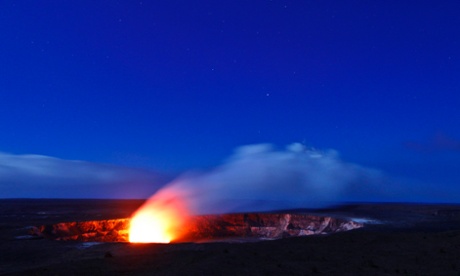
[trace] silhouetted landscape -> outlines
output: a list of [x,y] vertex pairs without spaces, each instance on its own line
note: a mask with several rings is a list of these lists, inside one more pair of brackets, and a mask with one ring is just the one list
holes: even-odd
[[289,210],[293,214],[306,214],[319,217],[332,217],[345,220],[350,219],[363,224],[362,228],[337,233],[273,239],[247,239],[213,240],[165,244],[135,244],[120,242],[58,241],[37,236],[30,233],[33,227],[68,222],[94,221],[127,218],[142,204],[144,200],[99,200],[31,199],[0,199],[0,274],[66,275],[89,274],[95,275],[124,274],[194,275],[200,274],[223,275],[241,274],[268,275],[288,274],[293,275],[330,274],[377,275],[381,274],[456,275],[460,272],[460,205],[399,204],[352,204],[317,210]]

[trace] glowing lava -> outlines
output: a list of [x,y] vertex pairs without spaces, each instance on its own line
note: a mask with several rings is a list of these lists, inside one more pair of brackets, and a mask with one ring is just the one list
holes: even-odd
[[129,233],[129,241],[133,243],[168,243],[180,237],[181,233],[188,217],[188,213],[182,201],[177,196],[167,192],[161,192],[156,194],[135,212],[131,219]]
[[130,221],[129,240],[130,242],[141,243],[169,243],[173,239],[173,235],[169,231],[170,225],[169,227],[168,222],[161,214],[145,213],[139,213]]

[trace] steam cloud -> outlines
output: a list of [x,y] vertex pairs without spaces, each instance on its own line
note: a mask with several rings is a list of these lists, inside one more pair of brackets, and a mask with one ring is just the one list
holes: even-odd
[[281,150],[277,150],[270,143],[239,147],[224,164],[206,173],[190,172],[165,185],[171,177],[154,171],[72,160],[67,160],[41,155],[17,155],[0,152],[0,198],[144,198],[154,194],[146,203],[159,202],[165,205],[176,200],[186,202],[192,213],[203,214],[254,211],[267,211],[279,209],[306,208],[318,208],[348,202],[395,201],[410,202],[457,202],[459,189],[455,187],[451,189],[408,179],[397,179],[388,177],[380,171],[345,162],[341,160],[337,152],[332,150],[326,151],[309,150],[300,144],[292,144]]
[[316,208],[347,201],[369,199],[376,195],[382,198],[382,187],[385,177],[379,171],[344,162],[339,157],[337,152],[331,150],[324,152],[313,150],[308,150],[301,144],[291,144],[284,150],[276,150],[269,144],[260,144],[240,147],[235,152],[223,165],[207,173],[199,174],[189,173],[167,185],[149,199],[145,205],[153,203],[167,204],[184,199],[193,214],[203,214],[254,211],[266,211],[278,209],[307,208]]
[[41,155],[17,155],[0,152],[0,198],[34,198],[38,197],[49,198],[145,198],[145,196],[154,192],[165,183],[164,177],[151,171],[114,166],[74,160],[67,160]]

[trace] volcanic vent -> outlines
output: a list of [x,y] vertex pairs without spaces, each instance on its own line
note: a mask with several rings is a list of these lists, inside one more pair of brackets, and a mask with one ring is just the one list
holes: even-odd
[[[247,213],[243,214],[208,215],[192,217],[182,229],[177,229],[180,233],[179,237],[171,242],[190,242],[219,240],[226,239],[233,240],[275,239],[289,237],[334,233],[363,227],[363,224],[348,220],[330,217],[324,217],[295,213]],[[75,222],[66,222],[50,225],[35,227],[31,230],[34,235],[48,239],[69,241],[67,240],[90,242],[129,242],[129,234],[130,218],[121,219]]]

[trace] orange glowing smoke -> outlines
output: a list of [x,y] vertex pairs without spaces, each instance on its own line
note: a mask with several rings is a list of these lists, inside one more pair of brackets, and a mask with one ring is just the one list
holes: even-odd
[[177,239],[180,237],[189,216],[188,212],[183,200],[176,194],[171,193],[170,191],[165,190],[159,192],[152,197],[137,210],[133,215],[130,223],[129,236],[129,241],[132,243],[168,243]]

